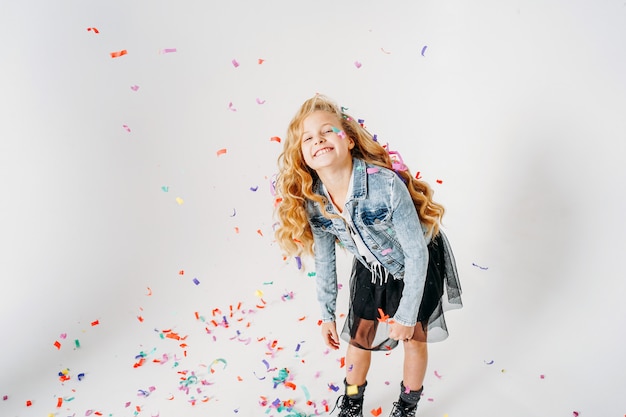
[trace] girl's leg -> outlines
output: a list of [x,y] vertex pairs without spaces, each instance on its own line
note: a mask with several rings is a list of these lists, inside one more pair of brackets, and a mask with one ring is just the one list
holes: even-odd
[[413,339],[407,342],[404,342],[404,354],[403,377],[404,386],[411,390],[416,391],[422,388],[426,372],[428,359],[428,351],[426,342],[421,342]]
[[347,349],[346,358],[346,383],[349,385],[355,385],[360,386],[365,384],[368,371],[370,366],[371,358],[371,351],[362,349],[349,344]]

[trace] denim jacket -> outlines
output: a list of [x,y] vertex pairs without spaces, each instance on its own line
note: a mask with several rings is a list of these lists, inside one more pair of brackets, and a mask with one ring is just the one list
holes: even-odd
[[[404,280],[404,287],[399,306],[393,318],[397,323],[407,326],[415,326],[423,294],[428,262],[427,238],[407,188],[403,181],[394,171],[374,165],[367,164],[364,160],[353,158],[353,190],[346,202],[344,210],[348,210],[356,229],[365,244],[375,257],[394,278]],[[314,252],[315,256],[317,297],[321,307],[322,320],[326,322],[335,320],[337,284],[335,245],[336,241],[354,255],[356,259],[367,266],[366,262],[357,249],[343,218],[339,217],[330,219],[324,216],[319,204],[309,200],[306,206],[307,214],[314,238]],[[312,188],[315,193],[325,196],[319,179]],[[327,213],[338,214],[330,201],[326,201]]]

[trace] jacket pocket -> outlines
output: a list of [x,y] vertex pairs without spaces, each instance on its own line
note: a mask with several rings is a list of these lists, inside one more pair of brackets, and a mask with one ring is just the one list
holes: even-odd
[[332,220],[327,218],[323,216],[315,216],[310,218],[309,222],[310,222],[311,227],[319,230],[328,231],[333,228],[332,227]]
[[390,211],[387,207],[384,207],[371,210],[364,210],[360,213],[360,217],[361,221],[364,225],[369,226],[379,225],[388,221],[390,216]]

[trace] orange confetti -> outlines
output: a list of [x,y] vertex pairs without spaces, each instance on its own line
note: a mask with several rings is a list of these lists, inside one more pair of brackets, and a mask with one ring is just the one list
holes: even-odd
[[306,318],[306,316],[303,316],[297,319],[300,321],[304,321]]
[[96,326],[100,324],[99,321],[100,320],[96,320],[92,322],[91,323],[92,328],[94,326]]
[[276,136],[274,136],[270,138],[270,141],[275,141],[273,142],[281,143],[281,138]]
[[263,236],[263,234],[260,228],[259,230],[258,228],[257,233],[261,236]]
[[55,341],[54,344],[55,348],[56,347],[59,351],[61,347],[61,343],[59,341]]
[[120,57],[127,54],[127,50],[120,50],[122,51],[112,52],[110,54],[113,59],[114,58]]
[[437,179],[436,181],[438,184],[442,184],[443,181],[441,179]]
[[150,296],[153,294],[153,293],[150,287],[147,287],[148,293],[145,295]]
[[60,408],[62,407],[63,399],[64,398],[60,397],[57,400],[57,406],[55,407]]
[[266,60],[259,58],[258,61],[259,66],[260,64],[264,64],[262,63]]
[[99,30],[98,29],[94,27],[89,27],[91,28],[87,28],[87,31],[92,31],[97,34],[99,34]]
[[145,319],[141,316],[137,316],[137,319],[141,322],[145,321],[143,320]]
[[297,386],[293,382],[287,381],[284,383],[285,387],[291,388],[292,390],[296,390]]
[[371,410],[371,414],[376,417],[377,417],[382,414],[382,409],[380,406],[379,408]]
[[184,275],[184,270],[180,270],[179,273],[179,275],[182,275],[180,276]]
[[142,358],[132,366],[135,368],[137,368],[143,365],[146,361],[146,359],[144,358]]
[[346,367],[345,366],[345,357],[341,357],[340,360],[340,368]]
[[241,376],[237,376],[237,378],[239,382],[243,381],[243,378]]
[[236,227],[234,228],[236,233],[238,234],[239,232],[239,227]]
[[225,148],[221,148],[223,149],[220,149],[216,152],[218,157],[227,153],[227,149]]
[[378,319],[379,322],[386,322],[389,320],[389,316],[385,314],[381,308],[378,308],[378,312],[380,316]]

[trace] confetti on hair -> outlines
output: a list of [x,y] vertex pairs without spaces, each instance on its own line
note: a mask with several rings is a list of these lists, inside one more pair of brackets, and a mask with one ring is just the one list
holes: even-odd
[[216,153],[218,157],[222,155],[225,155],[227,153],[227,149],[225,148],[221,148],[223,149],[219,149]]
[[238,61],[235,59],[234,58],[231,62],[234,67],[236,68],[240,65]]
[[92,31],[96,34],[99,34],[100,33],[98,29],[94,27],[90,27],[86,29],[88,30],[86,31]]
[[422,48],[421,53],[422,54],[420,55],[425,56],[425,52],[427,48],[427,45],[426,45]]
[[488,268],[489,267],[484,267],[474,263],[472,263],[472,267],[473,266],[477,267],[482,270],[487,270]]
[[117,58],[127,54],[128,53],[127,50],[122,50],[118,51],[112,52],[110,54],[111,58]]
[[357,61],[355,61],[354,64],[357,69],[361,68],[362,64],[361,62]]

